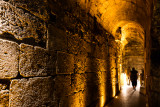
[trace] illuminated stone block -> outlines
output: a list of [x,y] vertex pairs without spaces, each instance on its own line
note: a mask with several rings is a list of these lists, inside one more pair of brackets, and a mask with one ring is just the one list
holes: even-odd
[[80,96],[79,95],[81,94],[77,93],[75,93],[72,95],[63,97],[60,101],[59,106],[60,107],[82,107],[80,104]]
[[0,107],[8,107],[9,95],[9,90],[1,90],[0,93],[1,93],[0,96]]
[[52,78],[50,77],[34,77],[36,78],[22,79],[15,79],[11,81],[10,90],[9,97],[10,95],[10,102],[9,100],[10,107],[44,107],[48,106],[53,107],[54,105],[53,92],[54,88],[53,90],[54,83]]
[[86,81],[85,74],[76,74],[72,75],[72,82],[71,87],[72,85],[72,91],[74,92],[78,92],[84,90],[86,86]]
[[45,76],[50,74],[54,71],[50,70],[48,70],[48,63],[50,63],[51,59],[49,61],[49,55],[47,50],[43,48],[39,47],[34,47],[30,45],[25,44],[21,44],[20,47],[20,55],[19,70],[21,75],[25,77],[38,76]]
[[15,78],[17,76],[18,72],[18,61],[19,51],[19,47],[17,43],[5,40],[0,39],[0,79],[4,79]]
[[20,73],[22,76],[26,76],[33,75],[32,73],[33,71],[32,66],[33,66],[34,52],[34,47],[30,45],[25,44],[21,44],[20,47],[20,54],[19,69]]
[[58,69],[57,70],[57,74],[70,74],[74,73],[74,55],[62,52],[58,52],[57,59],[57,63]]
[[75,73],[85,73],[85,72],[86,68],[85,70],[86,66],[86,57],[82,56],[75,56],[74,60],[75,66]]

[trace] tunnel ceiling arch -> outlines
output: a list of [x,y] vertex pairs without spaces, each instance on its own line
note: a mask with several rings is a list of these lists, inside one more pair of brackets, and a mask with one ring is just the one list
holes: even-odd
[[[111,33],[114,37],[119,39],[118,35],[116,33],[117,29],[122,28],[128,24],[132,22],[136,24],[131,24],[130,25],[130,30],[132,27],[131,25],[133,25],[133,30],[134,29],[136,29],[136,31],[133,31],[139,33],[139,37],[134,37],[134,38],[138,38],[138,40],[143,41],[144,37],[143,36],[145,29],[146,31],[146,26],[150,23],[147,23],[151,15],[151,13],[150,8],[151,10],[153,0],[144,0],[146,1],[140,0],[77,0],[83,8],[87,10],[90,14],[96,17],[98,22],[101,23],[104,28]],[[122,37],[122,39],[124,39],[123,35],[121,35]],[[140,33],[138,29],[140,28],[140,29]],[[126,37],[129,38],[129,37],[130,36]],[[140,27],[139,26],[141,26],[141,29]],[[124,33],[124,28],[123,31]],[[128,30],[127,32],[129,33]],[[132,35],[131,38],[133,37]],[[136,26],[137,24],[138,26]],[[143,28],[143,32],[142,30]],[[135,35],[137,36],[137,34]]]

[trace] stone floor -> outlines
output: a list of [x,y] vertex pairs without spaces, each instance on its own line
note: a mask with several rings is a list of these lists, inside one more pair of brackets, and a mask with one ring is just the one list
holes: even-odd
[[110,103],[105,106],[106,107],[147,107],[146,100],[146,96],[143,95],[139,93],[140,88],[138,86],[135,92],[132,87],[133,86],[124,85],[126,86],[123,86],[120,94],[113,99]]

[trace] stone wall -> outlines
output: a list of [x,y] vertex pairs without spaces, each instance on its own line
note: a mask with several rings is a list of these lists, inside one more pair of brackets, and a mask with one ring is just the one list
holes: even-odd
[[118,67],[119,53],[119,48],[112,35],[108,34],[101,25],[97,23],[97,19],[85,11],[81,9],[78,3],[72,1],[72,6],[66,4],[69,2],[59,1],[52,1],[54,2],[52,6],[47,1],[35,0],[36,1],[30,0],[1,0],[0,3],[1,8],[0,12],[1,12],[0,47],[0,106],[21,107],[75,107],[98,106],[102,106],[113,97],[114,97],[119,90],[119,71]]
[[160,44],[160,38],[159,40],[160,36],[160,12],[159,14],[160,8],[160,1],[157,1],[155,4],[153,12],[152,24],[151,29],[151,43],[150,41],[151,45],[150,52],[147,54],[149,54],[150,62],[150,71],[148,75],[148,92],[149,106],[152,107],[156,106],[160,106],[160,94],[159,90],[160,76],[160,71],[159,73],[160,67],[159,68],[160,60],[159,62],[160,56],[160,48],[159,50]]

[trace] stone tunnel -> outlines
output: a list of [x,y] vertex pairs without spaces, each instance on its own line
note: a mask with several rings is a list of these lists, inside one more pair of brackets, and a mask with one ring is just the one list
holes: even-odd
[[138,73],[144,72],[144,84],[143,88],[149,107],[160,107],[160,60],[160,48],[159,50],[160,42],[160,0],[0,0],[0,107],[103,107],[113,99],[121,90],[122,79],[121,74],[124,73],[128,74],[129,70],[133,67],[137,68]]

